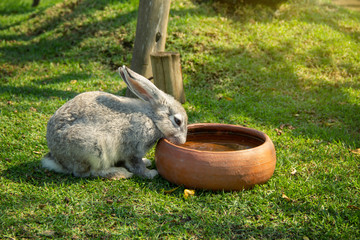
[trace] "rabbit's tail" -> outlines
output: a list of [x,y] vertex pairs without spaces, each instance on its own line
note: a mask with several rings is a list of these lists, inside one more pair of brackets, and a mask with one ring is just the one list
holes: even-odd
[[46,169],[61,173],[70,173],[65,168],[52,157],[51,152],[49,152],[49,153],[45,155],[41,161],[42,167],[46,168]]

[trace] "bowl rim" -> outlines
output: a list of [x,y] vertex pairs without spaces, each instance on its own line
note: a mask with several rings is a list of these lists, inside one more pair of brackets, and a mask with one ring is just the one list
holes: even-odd
[[246,127],[239,125],[230,124],[216,123],[196,123],[188,125],[188,129],[195,128],[199,128],[203,127],[212,128],[219,127],[224,129],[235,128],[238,130],[240,129],[240,130],[244,131],[246,135],[252,136],[258,138],[260,138],[264,142],[260,144],[257,146],[246,149],[230,151],[216,151],[200,150],[184,147],[180,145],[177,145],[171,142],[165,138],[160,139],[160,141],[164,141],[167,144],[175,148],[178,148],[184,150],[182,151],[195,152],[199,152],[217,154],[232,154],[240,152],[244,152],[253,151],[264,146],[266,144],[272,143],[271,142],[271,140],[269,136],[263,132],[255,129]]

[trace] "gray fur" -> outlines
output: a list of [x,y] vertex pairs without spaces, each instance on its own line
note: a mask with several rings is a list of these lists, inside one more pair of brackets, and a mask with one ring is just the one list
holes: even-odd
[[[172,97],[159,90],[150,81],[123,66],[118,71],[131,90],[143,100],[118,96],[103,92],[88,92],[80,94],[60,107],[50,119],[47,126],[47,140],[50,151],[42,160],[42,166],[50,170],[63,173],[70,173],[80,177],[97,176],[114,179],[128,178],[135,174],[148,178],[152,178],[157,175],[157,171],[145,168],[149,165],[149,160],[142,158],[146,153],[160,138],[164,137],[176,144],[181,144],[186,141],[187,127],[187,115],[181,104]],[[180,127],[173,121],[175,115],[181,120]]]

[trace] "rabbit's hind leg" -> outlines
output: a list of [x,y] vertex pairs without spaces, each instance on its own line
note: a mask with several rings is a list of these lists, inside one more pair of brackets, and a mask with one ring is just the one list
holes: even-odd
[[91,165],[88,161],[87,159],[82,159],[84,160],[77,161],[73,164],[72,168],[72,172],[75,177],[89,177],[91,172]]
[[130,178],[134,174],[130,172],[129,171],[122,167],[111,167],[109,168],[97,171],[92,173],[93,176],[98,176],[114,180]]
[[[86,177],[90,176],[90,164],[86,161],[81,161],[73,162],[71,159],[69,162],[68,158],[60,158],[61,162],[60,160],[60,162],[56,159],[59,159],[59,158],[54,157],[52,153],[50,151],[41,161],[43,167],[49,170],[52,170],[59,173],[64,173],[68,174],[71,173],[76,177]],[[65,164],[66,168],[62,165]]]
[[41,161],[42,167],[47,169],[50,170],[61,173],[69,173],[69,171],[67,171],[52,155],[50,151],[49,153],[45,155]]

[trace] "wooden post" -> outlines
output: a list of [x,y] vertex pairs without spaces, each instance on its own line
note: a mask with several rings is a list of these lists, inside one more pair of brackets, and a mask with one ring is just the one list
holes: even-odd
[[[152,71],[150,57],[150,53],[160,51],[164,51],[165,47],[167,27],[171,0],[140,0],[139,5],[137,22],[136,33],[131,65],[131,69],[139,74],[148,78],[152,77]],[[126,95],[131,97],[135,96],[127,89]]]
[[33,0],[32,7],[35,7],[39,5],[40,1],[41,0]]
[[155,52],[150,55],[151,59],[152,70],[155,84],[158,88],[171,95],[181,103],[185,103],[185,95],[183,87],[183,83],[182,76],[180,60],[180,54],[175,52]]

